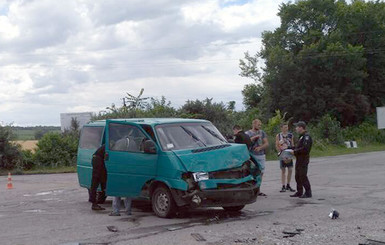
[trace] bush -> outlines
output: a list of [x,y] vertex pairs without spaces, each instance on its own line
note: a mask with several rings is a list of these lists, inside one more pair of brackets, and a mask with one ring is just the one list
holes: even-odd
[[37,149],[35,155],[35,159],[37,164],[41,166],[49,166],[53,167],[62,166],[72,166],[76,165],[76,156],[77,152],[78,138],[77,134],[68,134],[50,133],[46,133],[42,138],[37,145]]
[[3,168],[9,170],[13,169],[17,164],[18,162],[22,161],[22,155],[21,155],[19,146],[10,142],[13,136],[12,129],[8,126],[1,126],[0,124],[0,168]]
[[313,125],[309,125],[309,132],[311,132],[314,141],[318,141],[318,145],[329,144],[339,145],[343,144],[344,139],[339,121],[332,117],[328,114],[326,114],[319,120],[317,124]]
[[379,130],[376,125],[376,124],[368,122],[365,122],[357,126],[345,128],[342,132],[343,136],[345,140],[351,140],[358,141],[364,143],[376,143],[385,144],[385,130]]

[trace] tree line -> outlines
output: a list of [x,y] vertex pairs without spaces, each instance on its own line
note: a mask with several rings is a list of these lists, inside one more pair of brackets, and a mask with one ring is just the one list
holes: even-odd
[[[262,49],[255,55],[246,53],[244,59],[240,61],[241,76],[251,78],[254,82],[245,86],[242,92],[244,96],[244,103],[248,109],[258,107],[267,118],[272,116],[276,110],[286,112],[288,116],[297,120],[316,121],[328,114],[335,118],[344,126],[358,125],[364,121],[366,117],[374,113],[376,107],[385,105],[385,24],[385,3],[380,1],[373,1],[353,0],[350,4],[342,0],[301,0],[297,1],[281,4],[278,14],[281,21],[280,26],[273,31],[267,31],[262,34]],[[264,60],[264,65],[261,69],[258,65],[259,60]]]

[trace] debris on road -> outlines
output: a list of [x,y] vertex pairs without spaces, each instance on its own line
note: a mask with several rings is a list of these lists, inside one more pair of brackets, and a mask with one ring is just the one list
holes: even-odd
[[304,232],[304,229],[297,229],[295,230],[285,230],[281,233],[286,234],[282,237],[284,238],[288,238],[293,237],[297,235],[300,235],[303,230]]
[[114,226],[107,226],[107,229],[112,232],[116,232],[119,230]]
[[257,240],[257,238],[247,238],[243,239],[238,239],[233,242],[235,243],[249,244],[247,243],[251,244],[255,244],[255,243]]
[[183,226],[176,226],[172,227],[168,227],[167,230],[169,231],[173,231],[180,230],[184,228]]
[[339,218],[339,212],[334,209],[332,209],[330,214],[329,215],[329,216],[331,219],[335,219]]
[[197,241],[206,241],[206,240],[201,234],[197,233],[191,233],[191,236]]
[[383,241],[371,239],[367,239],[366,243],[362,244],[358,244],[361,245],[385,245],[385,238]]

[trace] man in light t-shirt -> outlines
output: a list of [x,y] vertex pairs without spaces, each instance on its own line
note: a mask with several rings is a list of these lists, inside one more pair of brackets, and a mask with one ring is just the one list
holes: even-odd
[[[263,130],[261,130],[262,123],[259,119],[255,119],[252,123],[252,129],[247,131],[246,133],[250,138],[252,142],[252,146],[250,152],[253,156],[259,163],[261,167],[261,179],[263,176],[265,167],[265,163],[266,159],[265,150],[268,146],[269,145],[267,135]],[[266,194],[265,194],[260,191],[258,194],[260,196],[266,196]]]

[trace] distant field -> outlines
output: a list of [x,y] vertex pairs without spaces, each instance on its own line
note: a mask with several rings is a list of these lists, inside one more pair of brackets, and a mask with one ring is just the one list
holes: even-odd
[[38,142],[37,140],[25,140],[27,141],[21,140],[17,140],[19,141],[12,141],[15,143],[21,145],[22,149],[25,150],[30,150],[34,151],[36,148],[36,146]]
[[35,138],[35,134],[40,131],[45,132],[55,132],[60,133],[60,127],[50,127],[39,126],[35,127],[12,127],[13,132],[15,135],[15,140],[25,141],[28,140],[36,140]]
[[30,129],[26,130],[14,130],[15,135],[17,140],[34,140],[35,138],[35,130],[31,130]]

